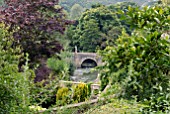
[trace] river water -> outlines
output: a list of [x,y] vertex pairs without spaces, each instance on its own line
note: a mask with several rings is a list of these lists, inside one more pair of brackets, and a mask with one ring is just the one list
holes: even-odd
[[74,75],[72,76],[71,77],[72,82],[73,81],[80,82],[86,82],[84,83],[91,82],[95,82],[97,78],[98,72],[93,70],[93,68],[79,68],[74,71]]

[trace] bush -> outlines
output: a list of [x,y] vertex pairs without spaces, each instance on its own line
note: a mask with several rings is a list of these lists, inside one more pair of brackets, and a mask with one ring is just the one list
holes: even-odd
[[[161,92],[154,94],[152,94],[149,100],[145,99],[144,104],[148,105],[147,106],[147,107],[142,108],[141,112],[145,113],[156,112],[163,113],[163,112],[167,114],[169,114],[170,112],[170,96],[169,98],[170,94],[170,89],[169,89],[165,92]],[[162,91],[161,89],[160,91]]]
[[72,103],[75,103],[82,102],[88,99],[88,98],[91,94],[91,84],[86,85],[85,83],[81,83],[77,85],[73,85],[69,90],[69,87],[63,87],[59,89],[58,90],[56,96],[56,101],[57,105],[64,105]]
[[[169,39],[165,37],[166,38],[162,38],[160,33],[158,32],[151,33],[150,35],[142,36],[145,34],[142,32],[138,32],[133,35],[134,36],[129,36],[125,34],[116,40],[116,45],[113,47],[107,47],[103,52],[102,50],[101,54],[106,63],[105,68],[103,71],[107,77],[108,77],[111,85],[114,83],[118,82],[120,83],[122,88],[121,95],[127,98],[133,98],[130,96],[137,96],[138,100],[143,101],[144,99],[148,99],[149,100],[152,94],[156,94],[161,92],[165,93],[168,93],[167,90],[169,87],[169,76],[170,54]],[[160,92],[159,88],[162,88]]]
[[89,93],[88,89],[89,90],[87,85],[83,83],[81,83],[73,87],[73,100],[76,102],[82,102],[86,100],[88,97]]
[[72,75],[73,75],[75,68],[74,63],[73,65],[72,57],[71,53],[67,52],[61,52],[58,56],[60,57],[58,58],[53,57],[48,59],[47,62],[47,66],[51,69],[52,69],[54,73],[58,75],[59,74],[61,74],[62,77],[58,77],[63,80],[63,79],[65,80],[69,80],[69,76]]
[[66,87],[62,87],[64,88],[60,88],[57,92],[56,97],[56,103],[60,105],[70,104],[69,103],[71,102],[70,97],[71,99],[71,94],[69,93],[71,93],[69,89]]
[[[70,61],[68,60],[67,59],[68,54],[64,52],[61,52],[61,54],[55,56],[47,59],[47,65],[40,65],[37,70],[36,68],[35,88],[32,89],[33,96],[34,100],[32,103],[35,105],[39,104],[38,105],[44,108],[48,108],[56,104],[56,94],[59,87],[59,80],[69,80],[69,73]],[[62,101],[57,99],[57,105],[64,105]],[[70,103],[70,101],[67,102]],[[66,102],[65,104],[67,104]]]
[[2,24],[0,24],[0,113],[12,113],[10,112],[17,113],[24,113],[24,110],[27,110],[28,106],[30,103],[31,98],[30,97],[30,88],[32,83],[31,76],[34,74],[30,72],[29,72],[27,67],[24,67],[24,72],[19,72],[18,65],[19,65],[19,61],[22,55],[19,47],[12,47],[13,41],[12,33],[9,33],[7,28]]
[[169,70],[170,62],[170,49],[168,33],[169,30],[170,20],[168,12],[170,11],[170,7],[162,6],[155,6],[153,7],[144,7],[143,9],[131,8],[129,6],[129,10],[127,13],[127,20],[128,18],[130,23],[136,29],[131,36],[128,35],[124,32],[122,36],[121,36],[115,41],[115,45],[111,47],[107,47],[105,50],[100,52],[103,57],[104,62],[106,63],[102,70],[104,75],[101,77],[106,76],[109,80],[109,84],[114,85],[114,83],[119,83],[121,90],[119,95],[129,99],[133,96],[137,97],[137,100],[145,102],[148,106],[147,110],[155,112],[155,111],[168,112],[170,111],[170,98],[169,94],[170,84],[169,86],[170,78],[170,73],[169,75],[170,69]]
[[39,82],[34,83],[34,88],[31,89],[33,99],[32,104],[33,105],[37,106],[36,105],[40,106],[44,108],[49,108],[51,106],[56,104],[56,96],[57,90],[59,86],[58,83],[59,83],[58,80],[59,82],[58,78],[56,78],[52,75],[51,75],[45,80],[43,80]]

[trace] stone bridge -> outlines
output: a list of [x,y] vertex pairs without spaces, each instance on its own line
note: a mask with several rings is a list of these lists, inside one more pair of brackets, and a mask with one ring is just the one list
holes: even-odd
[[75,52],[73,58],[74,56],[74,61],[75,65],[77,68],[92,67],[98,66],[102,65],[102,60],[100,56],[99,56],[95,53],[81,53]]

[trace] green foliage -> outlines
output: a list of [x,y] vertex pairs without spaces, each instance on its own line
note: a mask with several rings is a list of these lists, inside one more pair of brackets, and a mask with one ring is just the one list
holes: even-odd
[[62,87],[64,88],[61,88],[58,90],[56,96],[58,101],[59,100],[60,100],[64,98],[68,93],[69,89],[66,87]]
[[[101,73],[100,79],[101,83],[100,89],[102,92],[109,83],[109,79],[108,75],[104,74],[106,73],[105,72]],[[103,69],[103,68],[102,67],[102,69]],[[104,69],[105,69],[105,68],[104,67]]]
[[64,71],[67,72],[68,72],[69,75],[73,75],[75,68],[74,62],[73,59],[73,54],[70,52],[66,50],[67,51],[62,51],[59,56],[61,59],[62,60],[66,61],[64,62],[67,63],[68,67],[68,71]]
[[76,102],[81,102],[85,101],[88,97],[89,94],[88,87],[86,84],[82,83],[79,84],[74,87],[73,88],[73,100]]
[[79,19],[79,18],[81,15],[84,9],[83,8],[83,7],[78,4],[74,4],[71,9],[70,14],[70,18],[74,20]]
[[143,108],[143,105],[132,100],[132,101],[124,99],[114,99],[116,98],[109,99],[105,98],[108,100],[103,101],[103,104],[102,102],[100,103],[99,101],[98,105],[92,108],[85,113],[83,114],[141,114],[143,113],[139,112],[139,110],[142,106]]
[[[118,29],[116,30],[112,28],[120,26],[120,24],[118,20],[116,15],[112,12],[105,6],[101,5],[97,5],[99,6],[94,6],[90,9],[85,11],[81,16],[79,20],[79,22],[75,30],[74,29],[74,34],[72,34],[72,37],[71,46],[75,46],[75,44],[78,48],[78,51],[82,51],[95,52],[97,47],[102,48],[102,49],[106,47],[106,42],[109,38],[107,36],[108,32],[112,31],[113,33],[113,30],[115,34],[119,34],[120,32],[117,30],[121,30],[122,29]],[[117,37],[114,37],[110,39],[113,40]]]
[[24,72],[19,72],[18,65],[19,65],[19,61],[22,55],[19,47],[12,48],[13,40],[12,33],[9,33],[7,28],[1,23],[0,26],[0,94],[0,113],[12,113],[10,112],[17,113],[21,113],[25,111],[30,103],[30,100],[32,100],[30,96],[30,90],[32,82],[32,78],[30,77],[34,74],[30,73],[25,65],[24,70]]
[[168,36],[163,36],[169,29],[169,12],[169,7],[164,7],[156,6],[150,8],[146,7],[141,10],[137,9],[129,8],[129,12],[127,13],[130,19],[131,23],[137,30],[130,36],[123,32],[123,35],[118,38],[115,42],[115,46],[108,46],[104,51],[100,51],[101,54],[105,63],[102,70],[103,74],[102,77],[108,77],[105,79],[109,79],[109,84],[112,85],[115,83],[119,83],[121,89],[118,94],[126,98],[132,98],[132,96],[136,96],[138,101],[146,101],[149,108],[145,108],[151,112],[160,111],[165,112],[169,112],[170,103],[169,96],[169,91],[170,85],[169,87],[170,78],[169,71],[170,61],[169,63],[170,55],[169,39]]
[[[138,5],[132,2],[123,2],[119,3],[108,6],[109,9],[117,15],[118,19],[121,19],[119,21],[121,24],[122,28],[124,28],[128,34],[132,34],[131,33],[133,30],[133,28],[130,28],[130,23],[129,25],[128,20],[122,20],[122,18],[127,16],[126,12],[127,12],[129,7],[135,8],[140,7]],[[121,34],[120,31],[121,33],[120,27],[115,27],[117,28],[113,28],[117,30],[111,31],[112,36],[114,32],[115,33],[115,32],[119,34],[115,34],[116,35],[118,36],[115,38],[119,38],[117,37]]]
[[[74,73],[74,68],[75,68],[72,63],[71,56],[72,58],[72,54],[68,52],[61,52],[60,54],[56,55],[57,57],[54,56],[54,57],[48,59],[47,61],[47,65],[50,69],[52,71],[49,75],[49,76],[40,81],[35,83],[35,88],[32,89],[33,96],[34,100],[32,103],[36,105],[37,104],[41,106],[46,108],[51,107],[51,106],[56,104],[56,94],[59,87],[59,80],[69,80],[69,76],[73,71]],[[60,102],[59,104],[61,105]],[[41,73],[43,73],[42,71]],[[45,73],[45,70],[44,71]]]
[[156,113],[160,112],[158,113],[166,113],[166,114],[170,113],[170,104],[169,100],[170,102],[170,96],[169,98],[170,94],[170,90],[168,87],[166,91],[167,92],[162,91],[161,85],[159,88],[155,88],[155,89],[159,89],[160,92],[155,94],[152,94],[150,98],[150,100],[146,100],[145,98],[144,104],[147,105],[146,107],[142,108],[141,112],[146,113],[152,112]]
[[104,70],[105,74],[109,79],[111,84],[112,83],[118,82],[122,84],[122,90],[123,88],[122,94],[126,95],[126,97],[130,97],[133,95],[137,96],[139,100],[143,100],[144,98],[149,99],[151,93],[154,94],[160,92],[159,90],[154,88],[162,87],[162,91],[166,91],[166,89],[170,86],[168,85],[169,79],[169,73],[168,75],[169,69],[169,54],[170,50],[169,43],[169,39],[167,38],[161,38],[161,34],[157,32],[154,32],[154,33],[147,36],[140,35],[145,33],[140,33],[138,32],[132,36],[124,35],[117,39],[115,44],[118,44],[113,47],[108,47],[101,53],[106,64]]
[[159,6],[147,7],[147,6],[142,9],[142,10],[138,8],[133,8],[129,7],[128,12],[127,11],[128,18],[125,18],[126,20],[128,19],[130,22],[132,27],[136,28],[137,29],[143,29],[147,31],[145,32],[155,32],[153,31],[165,32],[170,29],[170,18],[169,14],[170,10],[170,7],[169,7],[158,5]]
[[[92,104],[85,104],[77,107],[69,108],[62,107],[64,108],[57,110],[57,112],[54,111],[53,113],[62,114],[83,114],[89,109],[95,106],[91,105]],[[52,112],[51,111],[51,113],[52,113]],[[89,114],[89,113],[88,112],[88,114]]]
[[[73,51],[75,46],[79,47],[78,48],[78,51],[91,52],[95,52],[97,48],[98,49],[103,49],[107,46],[110,45],[114,45],[115,38],[116,40],[122,32],[121,32],[124,27],[128,34],[131,34],[132,30],[129,23],[127,23],[127,20],[120,20],[124,15],[125,17],[129,6],[136,7],[138,6],[134,3],[122,2],[124,3],[114,4],[116,5],[105,6],[101,4],[95,4],[91,6],[93,7],[89,9],[82,13],[82,14],[77,23],[73,26],[69,27],[66,33],[66,35],[70,40],[70,45]],[[124,12],[122,13],[119,12]]]
[[91,86],[92,83],[91,82],[87,84],[88,90],[88,96],[91,96],[91,91],[92,93]]
[[116,4],[110,4],[112,5],[108,6],[111,11],[116,12],[120,10],[126,12],[127,12],[129,6],[130,7],[134,7],[134,8],[139,6],[135,3],[133,2],[121,2]]
[[147,3],[151,1],[145,0],[140,1],[142,0],[87,0],[89,1],[85,0],[60,0],[60,5],[64,7],[64,9],[67,9],[65,10],[70,11],[71,7],[75,4],[79,4],[85,8],[87,9],[91,7],[93,5],[98,3],[101,4],[106,5],[110,5],[119,3],[123,2],[121,3],[126,2],[131,2],[135,3],[139,5],[142,5]]
[[72,58],[72,54],[66,51],[65,52],[61,52],[58,56],[62,59],[60,59],[53,57],[48,59],[47,62],[48,67],[54,71],[56,75],[61,75],[60,79],[64,79],[69,80],[69,75],[72,75],[75,69],[74,62],[73,64]]
[[42,82],[37,82],[35,83],[33,88],[31,90],[31,94],[33,99],[31,103],[34,106],[40,106],[44,108],[48,108],[51,107],[51,106],[56,104],[56,94],[59,87],[59,80],[58,78],[53,76],[54,75],[50,75],[48,79],[44,80],[40,81]]
[[71,94],[69,93],[71,93],[69,89],[67,87],[63,87],[63,88],[58,89],[56,96],[56,103],[60,105],[65,105],[70,103],[71,101],[70,96],[71,98]]
[[49,68],[50,68],[56,72],[57,73],[63,72],[67,71],[68,73],[68,66],[66,62],[67,61],[57,59],[55,58],[49,58],[47,62]]
[[92,84],[90,84],[81,83],[77,85],[73,85],[72,87],[62,87],[57,90],[56,99],[56,105],[62,106],[65,105],[73,103],[76,103],[86,101],[91,94],[91,89],[90,85]]

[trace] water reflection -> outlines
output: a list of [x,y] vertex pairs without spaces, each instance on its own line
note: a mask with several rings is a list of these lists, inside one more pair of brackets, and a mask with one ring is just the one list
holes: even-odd
[[87,82],[85,83],[89,82],[92,82],[96,80],[98,73],[97,71],[92,71],[92,68],[80,68],[76,69],[73,76],[71,76],[71,80],[73,81],[80,82]]

